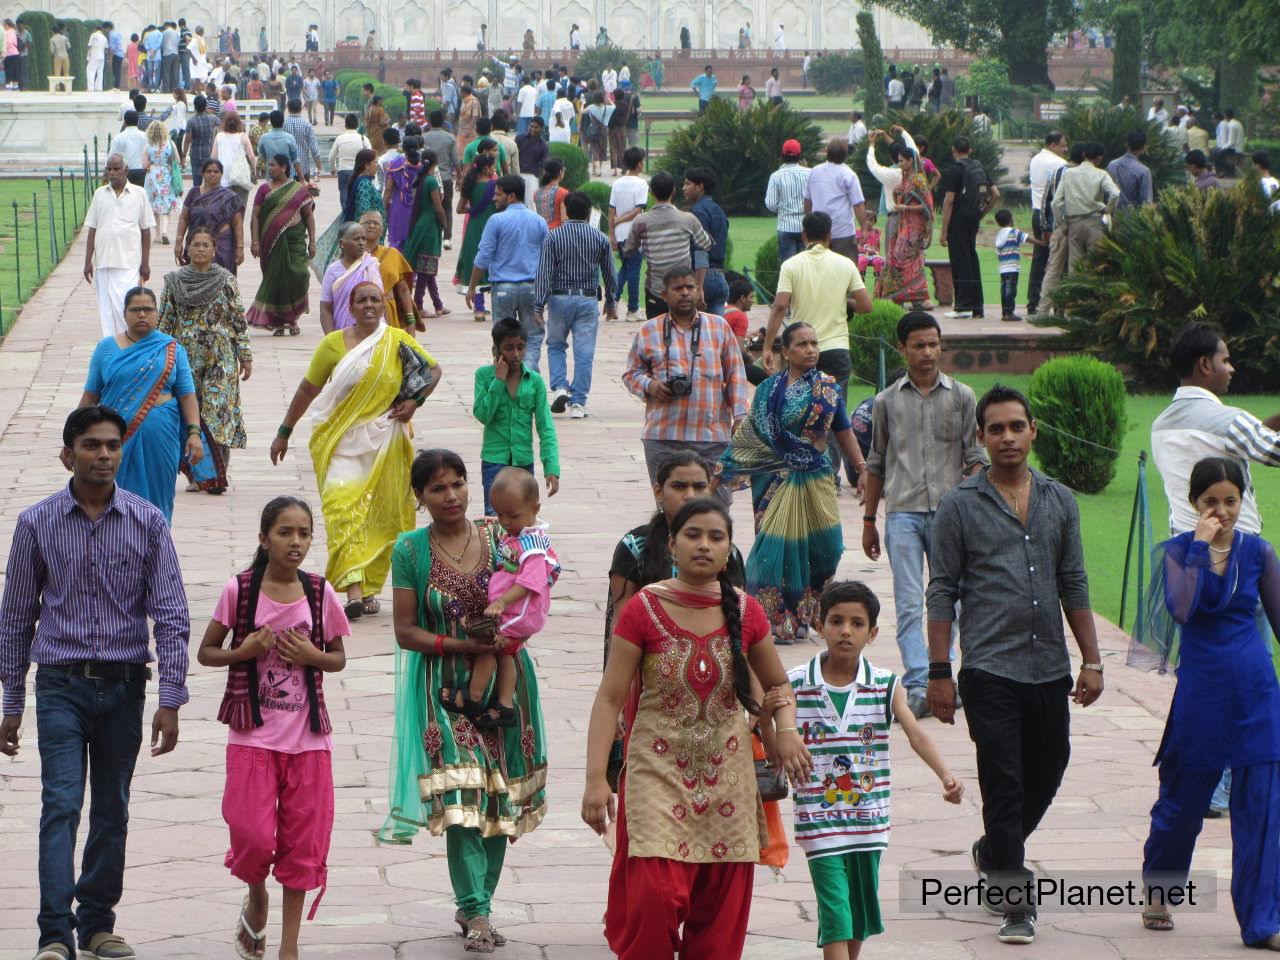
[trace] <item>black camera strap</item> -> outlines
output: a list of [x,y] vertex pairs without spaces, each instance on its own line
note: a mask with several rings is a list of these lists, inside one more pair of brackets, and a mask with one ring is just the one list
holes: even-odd
[[[689,376],[692,379],[694,366],[699,355],[701,324],[701,314],[698,314],[691,328],[691,352]],[[669,353],[672,341],[672,329],[673,325],[669,313],[664,320],[663,334],[664,342],[664,366],[670,371]]]

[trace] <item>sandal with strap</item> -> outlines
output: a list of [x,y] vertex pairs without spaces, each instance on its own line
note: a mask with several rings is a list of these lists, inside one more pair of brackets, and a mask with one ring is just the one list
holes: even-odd
[[364,615],[377,615],[380,611],[380,602],[378,598],[374,597],[366,597],[361,600]]
[[455,714],[460,714],[475,723],[483,717],[487,709],[483,702],[472,698],[468,686],[452,687],[442,686],[439,691],[438,696],[439,701],[446,711]]
[[519,721],[518,714],[514,707],[507,707],[495,701],[474,721],[476,728],[483,730],[491,730],[501,728],[512,728],[518,726]]
[[72,951],[65,945],[61,943],[52,943],[39,948],[33,959],[34,960],[71,960],[72,956]]
[[354,599],[348,601],[344,606],[344,611],[349,621],[358,619],[364,614],[364,603],[363,599]]
[[280,327],[274,330],[272,334],[273,337],[281,337],[285,336],[286,328]]
[[301,332],[299,326],[296,324],[291,324],[288,328],[288,332],[290,336],[298,336]]
[[465,950],[469,952],[486,953],[493,953],[497,945],[488,917],[484,916],[477,916],[469,919],[466,940]]
[[[265,926],[261,931],[254,931],[247,921],[246,915],[251,898],[246,894],[244,898],[236,927],[233,934],[233,941],[236,953],[240,960],[262,960],[266,951],[267,943]],[[242,932],[252,941],[252,950],[245,947],[241,937]]]
[[1167,909],[1154,909],[1152,910],[1144,910],[1141,915],[1144,928],[1153,931],[1168,932],[1174,929],[1173,919]]
[[[459,935],[465,937],[468,932],[467,918],[460,908],[455,914],[454,920],[459,926],[461,931]],[[507,942],[506,938],[497,931],[491,924],[490,930],[495,946],[500,947],[505,946]]]

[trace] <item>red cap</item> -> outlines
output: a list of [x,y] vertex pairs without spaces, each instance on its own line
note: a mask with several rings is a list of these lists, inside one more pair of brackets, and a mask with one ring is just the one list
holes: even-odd
[[799,141],[795,139],[787,139],[782,146],[781,151],[784,156],[800,156],[802,153],[802,147]]

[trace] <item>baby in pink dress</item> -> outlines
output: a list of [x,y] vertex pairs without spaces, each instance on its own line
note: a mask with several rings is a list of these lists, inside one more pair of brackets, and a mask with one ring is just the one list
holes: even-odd
[[884,268],[885,260],[880,252],[881,240],[881,231],[875,227],[876,219],[875,213],[868,213],[861,228],[857,230],[855,234],[858,246],[858,257],[857,264],[860,273],[864,273],[869,266],[879,275]]
[[527,640],[544,627],[549,610],[551,588],[558,578],[560,566],[547,533],[547,525],[536,517],[540,507],[538,483],[534,475],[523,469],[510,467],[498,473],[490,492],[491,507],[507,535],[502,539],[500,564],[491,577],[488,590],[490,602],[484,614],[498,619],[495,653],[476,655],[470,680],[470,699],[475,702],[482,697],[496,671],[497,678],[495,694],[488,708],[475,721],[478,727],[513,726],[518,721],[513,701],[517,677],[514,657]]

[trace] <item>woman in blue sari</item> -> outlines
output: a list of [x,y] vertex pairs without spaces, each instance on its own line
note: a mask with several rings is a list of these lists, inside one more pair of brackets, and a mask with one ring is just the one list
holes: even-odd
[[[1138,666],[1177,667],[1177,680],[1163,738],[1154,762],[1159,768],[1159,789],[1144,850],[1143,877],[1149,888],[1185,887],[1197,837],[1223,770],[1232,771],[1230,802],[1232,845],[1231,895],[1243,942],[1250,947],[1280,950],[1280,819],[1274,805],[1280,793],[1280,683],[1272,666],[1270,640],[1259,628],[1259,602],[1274,632],[1280,635],[1280,561],[1271,545],[1259,536],[1235,529],[1247,480],[1239,460],[1211,457],[1197,462],[1189,478],[1189,498],[1201,517],[1196,528],[1162,543],[1152,591],[1164,609],[1149,609],[1148,626],[1135,640],[1129,662]],[[1142,918],[1147,930],[1172,931],[1173,918],[1158,896],[1148,896]]]
[[834,471],[826,448],[828,431],[832,430],[845,456],[861,471],[863,461],[835,379],[817,370],[819,350],[816,332],[806,323],[794,323],[783,329],[782,346],[787,368],[757,386],[750,413],[739,426],[717,467],[723,481],[740,488],[750,480],[757,535],[746,564],[746,592],[760,601],[771,622],[775,643],[789,644],[806,635],[817,614],[819,594],[836,571],[843,548]]
[[179,463],[185,461],[195,482],[213,477],[202,477],[201,464],[208,466],[201,436],[199,407],[187,352],[174,338],[156,329],[159,318],[155,293],[138,286],[126,292],[124,304],[126,332],[102,339],[93,353],[80,407],[100,404],[115,409],[128,423],[117,480],[121,487],[153,503],[171,523]]

